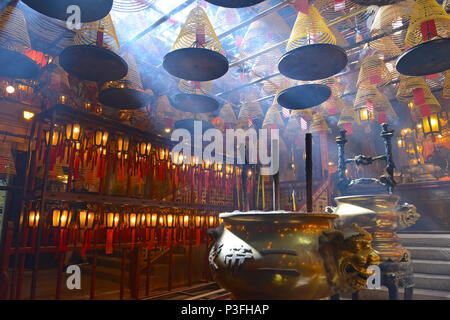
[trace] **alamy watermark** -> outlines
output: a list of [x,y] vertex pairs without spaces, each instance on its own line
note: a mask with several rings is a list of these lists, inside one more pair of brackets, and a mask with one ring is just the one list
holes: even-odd
[[[186,129],[177,129],[172,132],[171,140],[180,142],[172,148],[172,160],[174,160],[174,155],[182,154],[183,156],[178,164],[191,164],[191,156],[195,157],[200,164],[203,161],[209,161],[209,163],[225,164],[261,164],[261,175],[275,175],[279,169],[279,129],[259,129],[258,131],[252,127],[246,130],[242,129],[226,129],[225,134],[220,130],[213,128],[207,130],[202,134],[202,121],[194,121],[194,130],[193,134]],[[203,142],[210,142],[210,143],[203,148]],[[270,147],[270,156],[268,151]],[[225,142],[225,151],[224,148],[224,140]]]

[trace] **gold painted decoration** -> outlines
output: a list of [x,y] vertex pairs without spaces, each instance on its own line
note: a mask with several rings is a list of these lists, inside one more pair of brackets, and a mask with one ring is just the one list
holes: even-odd
[[387,68],[383,60],[380,56],[375,54],[375,55],[368,56],[363,59],[360,70],[357,82],[357,87],[364,85],[374,85],[381,86],[385,85],[391,81],[391,74]]
[[443,7],[434,0],[416,0],[411,15],[410,23],[408,29],[405,40],[406,44],[411,47],[415,46],[420,43],[436,38],[444,38],[448,37],[450,26],[450,18]]
[[191,10],[172,48],[172,50],[195,47],[199,47],[218,52],[222,51],[221,45],[212,25],[209,20],[205,11],[201,6],[197,6]]
[[84,23],[81,28],[77,33],[74,39],[75,45],[95,45],[103,47],[118,54],[120,50],[120,46],[115,30],[110,14],[109,13],[106,17],[98,21],[93,22],[89,23]]
[[315,7],[310,5],[309,7],[308,14],[299,11],[286,48],[286,52],[302,46],[318,43],[336,44],[336,39],[335,37],[327,26],[324,20],[321,16],[319,12]]

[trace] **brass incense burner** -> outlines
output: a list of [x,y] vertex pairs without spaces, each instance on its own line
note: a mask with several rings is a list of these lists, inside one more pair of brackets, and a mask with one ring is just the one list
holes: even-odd
[[335,294],[365,288],[367,279],[372,274],[367,272],[367,266],[379,264],[379,257],[372,248],[370,242],[372,238],[369,233],[355,225],[343,232],[334,230],[333,223],[337,216],[333,214],[305,213],[279,211],[273,212],[252,211],[243,213],[236,211],[231,213],[222,213],[223,224],[217,228],[209,231],[210,236],[215,240],[209,255],[209,260],[214,279],[224,288],[230,291],[235,299],[321,299]]

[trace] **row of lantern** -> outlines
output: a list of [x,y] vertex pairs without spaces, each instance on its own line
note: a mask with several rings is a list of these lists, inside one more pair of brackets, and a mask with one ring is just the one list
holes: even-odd
[[[182,229],[195,228],[199,229],[204,228],[215,228],[218,224],[222,223],[221,219],[214,215],[189,214],[161,213],[150,212],[146,213],[130,213],[106,212],[104,215],[104,224],[107,229],[115,229],[121,226],[128,228],[155,228],[159,227],[168,228],[180,228]],[[53,208],[51,211],[51,227],[63,229],[71,225],[74,214],[74,210],[63,208]],[[94,229],[96,218],[98,215],[96,212],[84,209],[78,210],[77,224],[80,229]],[[30,210],[28,217],[28,226],[35,229],[38,225],[40,217],[40,212],[36,210]]]

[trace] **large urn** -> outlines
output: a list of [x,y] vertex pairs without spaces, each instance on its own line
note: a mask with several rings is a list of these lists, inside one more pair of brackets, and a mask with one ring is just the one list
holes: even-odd
[[371,234],[373,238],[372,245],[380,257],[380,266],[382,273],[382,283],[388,286],[392,284],[399,286],[408,287],[413,286],[413,275],[409,251],[404,248],[399,241],[396,231],[400,230],[412,225],[420,216],[416,211],[415,205],[407,204],[398,205],[399,197],[394,195],[358,195],[354,196],[346,196],[334,198],[337,204],[337,208],[328,208],[328,212],[332,212],[340,216],[335,221],[335,227],[339,230],[344,230],[356,223]]
[[367,267],[378,264],[379,258],[370,245],[371,235],[355,225],[343,232],[334,230],[333,223],[338,216],[334,214],[300,213],[294,212],[266,212],[252,211],[243,213],[236,211],[231,213],[221,213],[223,223],[218,228],[209,231],[211,237],[215,240],[209,255],[209,261],[215,281],[232,293],[235,299],[318,299],[328,297],[337,293],[347,292],[366,287],[367,278],[373,273]]

